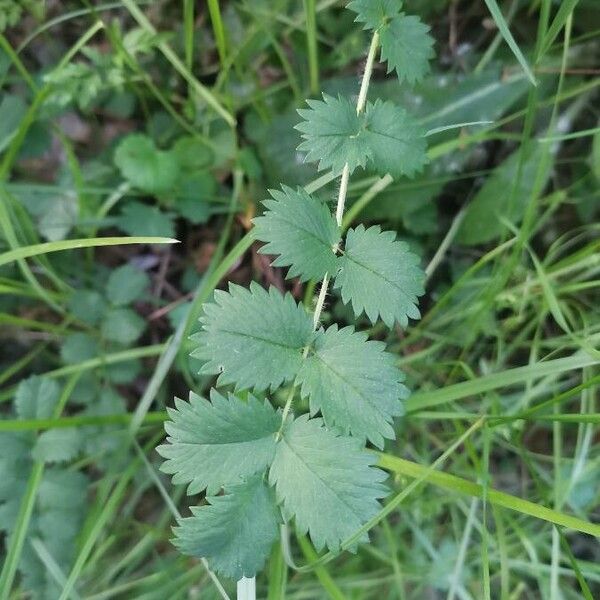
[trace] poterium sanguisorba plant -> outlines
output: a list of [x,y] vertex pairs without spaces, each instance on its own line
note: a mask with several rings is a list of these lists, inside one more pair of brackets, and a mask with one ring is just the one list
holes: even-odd
[[[417,298],[423,293],[424,277],[418,258],[391,232],[382,231],[379,226],[351,228],[343,237],[341,228],[349,177],[359,167],[367,167],[383,175],[412,176],[427,163],[425,133],[403,108],[382,100],[367,101],[367,92],[377,52],[401,81],[414,82],[427,73],[433,42],[421,20],[403,13],[400,0],[353,0],[347,6],[373,35],[357,101],[324,95],[322,100],[308,100],[308,108],[298,111],[303,120],[297,127],[304,139],[299,147],[310,161],[341,176],[335,214],[320,200],[303,190],[283,186],[264,202],[266,212],[254,220],[256,239],[266,243],[260,251],[277,257],[274,266],[289,267],[288,276],[322,282],[312,315],[290,295],[252,283],[248,289],[231,284],[228,291],[215,291],[214,302],[205,305],[194,356],[205,361],[201,373],[218,374],[217,385],[268,395],[284,385],[289,387],[284,408],[277,409],[267,400],[211,390],[209,400],[191,393],[188,402],[177,399],[166,424],[167,443],[157,449],[166,460],[161,468],[178,484],[188,484],[188,494],[206,493],[206,504],[191,508],[192,516],[180,519],[173,542],[185,554],[206,558],[212,570],[232,578],[252,577],[262,569],[282,523],[293,522],[298,533],[308,533],[316,549],[337,550],[380,510],[380,500],[387,495],[384,472],[374,466],[376,457],[365,449],[367,441],[379,448],[394,435],[393,418],[401,415],[408,391],[393,356],[385,351],[384,344],[349,326],[322,328],[320,319],[328,288],[338,290],[344,303],[349,303],[357,317],[364,313],[371,321],[406,327],[410,318],[418,319]],[[308,398],[310,414],[295,415],[292,406],[296,397]]]

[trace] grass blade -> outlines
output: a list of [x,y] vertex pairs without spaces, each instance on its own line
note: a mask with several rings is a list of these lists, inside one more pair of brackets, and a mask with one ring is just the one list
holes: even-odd
[[537,87],[537,82],[524,56],[514,38],[501,12],[496,0],[484,0],[502,36],[505,40],[525,72],[527,76],[533,85]]
[[562,0],[556,15],[549,28],[542,42],[540,52],[540,56],[546,53],[550,48],[552,44],[562,29],[565,25],[567,20],[574,10],[579,1],[580,0]]
[[0,266],[15,261],[40,255],[64,250],[106,246],[141,244],[170,244],[179,243],[179,241],[169,238],[147,236],[149,237],[110,237],[74,239],[43,243],[20,247],[4,253],[0,255]]
[[527,381],[528,379],[542,377],[574,370],[598,364],[600,361],[581,352],[569,357],[545,361],[492,374],[473,380],[459,383],[435,390],[415,393],[404,403],[408,412],[415,412],[485,392]]
[[[600,524],[594,524],[584,520],[535,503],[488,487],[487,492],[487,502],[505,508],[561,526],[600,538]],[[436,471],[430,471],[427,475],[425,480],[444,489],[457,492],[479,498],[484,498],[484,489],[481,485],[447,473]],[[379,465],[384,468],[395,473],[414,478],[420,477],[429,467],[387,454],[380,453]]]

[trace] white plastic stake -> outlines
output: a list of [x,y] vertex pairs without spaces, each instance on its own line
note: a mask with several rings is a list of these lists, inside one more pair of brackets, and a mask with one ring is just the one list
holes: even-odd
[[237,600],[256,600],[256,582],[255,578],[246,578],[244,577],[237,582]]

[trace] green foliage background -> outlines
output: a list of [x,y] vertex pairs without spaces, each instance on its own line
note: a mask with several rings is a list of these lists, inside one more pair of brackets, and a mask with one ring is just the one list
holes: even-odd
[[[312,255],[309,273],[296,267],[307,257],[291,253],[272,265],[266,252],[280,253],[286,239],[264,248],[248,234],[256,216],[258,234],[281,226],[301,186],[331,205],[338,189],[328,169],[338,163],[328,148],[318,176],[299,147],[320,130],[300,121],[297,108],[312,113],[357,94],[370,35],[341,2],[274,0],[59,2],[0,0],[0,527],[0,598],[220,598],[235,595],[235,581],[209,574],[204,563],[181,555],[169,542],[176,516],[192,519],[183,496],[188,486],[202,504],[207,484],[210,504],[224,502],[211,488],[211,477],[223,478],[219,464],[172,484],[159,470],[167,409],[189,389],[206,396],[215,376],[191,353],[203,303],[229,284],[275,286],[309,307],[326,258]],[[463,598],[580,599],[600,595],[600,458],[598,436],[600,139],[598,106],[600,17],[594,0],[487,2],[406,0],[403,10],[431,26],[435,41],[431,72],[419,84],[377,65],[371,85],[372,104],[360,125],[371,136],[378,119],[428,133],[428,149],[398,146],[371,157],[358,145],[343,229],[370,248],[367,236],[377,222],[419,256],[427,277],[419,322],[389,330],[372,315],[360,316],[358,325],[391,351],[412,392],[383,452],[372,456],[389,475],[391,494],[370,533],[371,543],[321,561],[305,534],[316,517],[330,525],[325,505],[307,504],[284,544],[277,544],[256,584],[258,598]],[[324,326],[341,328],[356,321],[351,306],[344,304],[344,282],[337,281],[323,315]],[[269,544],[280,535],[265,500],[269,491],[257,482],[245,491],[265,508],[255,519]],[[250,422],[270,432],[274,426],[261,401],[241,392]],[[387,52],[408,25],[387,0],[373,2],[390,19]],[[239,364],[240,372],[269,386],[268,366]],[[416,69],[433,51],[407,42],[415,61],[391,66]],[[318,233],[325,245],[335,243],[340,233],[325,216]],[[95,238],[133,236],[177,238],[177,246],[158,239],[112,240],[101,248]],[[411,168],[397,173],[392,154],[403,154]],[[275,468],[274,481],[284,492],[291,482]],[[308,392],[294,405],[298,415],[309,410]],[[391,101],[407,111],[383,120]],[[266,443],[254,455],[259,463],[272,451]],[[285,404],[286,388],[271,397],[276,406]],[[212,403],[222,409],[235,400],[224,395]],[[201,530],[188,544],[208,544]],[[233,470],[238,462],[235,453],[222,459]],[[220,337],[215,333],[209,348],[218,354]],[[244,505],[231,505],[231,514],[243,515]],[[207,409],[199,399],[193,420]],[[322,392],[319,408],[334,400]],[[264,206],[277,209],[261,219]]]

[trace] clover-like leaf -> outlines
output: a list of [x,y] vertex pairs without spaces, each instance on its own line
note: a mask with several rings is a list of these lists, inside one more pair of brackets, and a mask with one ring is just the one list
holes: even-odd
[[272,199],[264,200],[264,205],[268,210],[261,216],[254,219],[255,228],[254,233],[256,239],[268,243],[260,249],[262,253],[280,255],[272,262],[273,266],[290,266],[288,277],[300,277],[302,281],[313,279],[322,279],[326,273],[334,273],[337,267],[337,258],[333,248],[340,242],[340,232],[335,220],[327,206],[299,187],[296,191],[284,185],[281,191],[275,190],[271,191]]
[[394,430],[391,424],[394,417],[403,414],[402,399],[408,397],[408,389],[401,383],[405,377],[395,365],[394,357],[385,351],[385,346],[382,342],[368,341],[367,333],[355,332],[351,326],[339,329],[334,325],[318,335],[298,375],[302,397],[309,396],[311,415],[320,410],[328,426],[334,426],[363,440],[368,439],[378,447],[383,448],[384,438],[394,439]]
[[204,315],[201,319],[203,330],[192,337],[200,345],[191,356],[207,361],[200,371],[204,374],[220,374],[217,382],[221,385],[234,383],[237,389],[253,388],[260,391],[268,388],[275,389],[294,378],[302,362],[302,352],[305,346],[311,342],[314,335],[311,317],[302,306],[296,303],[290,294],[284,295],[273,287],[267,291],[254,282],[249,290],[230,283],[229,292],[216,291],[214,297],[215,302],[204,305]]
[[176,153],[158,150],[152,139],[142,134],[133,134],[126,137],[119,145],[115,153],[115,163],[124,177],[136,187],[151,194],[161,194],[171,189],[175,186],[180,171]]
[[107,297],[112,304],[118,306],[128,305],[143,296],[144,292],[148,287],[150,282],[148,276],[144,271],[129,264],[126,264],[112,271],[106,285],[106,293]]
[[59,429],[50,429],[40,434],[32,451],[32,456],[35,460],[47,463],[56,462],[64,462],[73,459],[82,451],[85,439],[80,429],[75,428]]
[[366,108],[364,138],[370,150],[370,156],[373,166],[380,174],[384,175],[389,172],[393,177],[406,176],[411,177],[423,169],[428,160],[426,150],[425,131],[417,124],[407,111],[391,102],[384,102],[379,99],[372,103],[368,103]]
[[300,131],[304,140],[297,149],[307,152],[305,159],[310,162],[318,162],[319,170],[331,168],[335,172],[339,174],[347,163],[351,173],[359,166],[364,167],[370,155],[370,150],[360,134],[364,125],[364,115],[357,114],[355,106],[346,98],[341,97],[335,98],[323,93],[323,100],[307,100],[310,109],[299,109],[298,113],[305,120],[297,125],[296,129]]
[[396,322],[405,327],[408,323],[408,318],[419,319],[420,315],[417,305],[418,297],[424,293],[424,274],[419,265],[419,258],[409,250],[407,243],[395,240],[396,234],[390,231],[382,232],[378,225],[366,229],[360,224],[357,228],[348,230],[343,257],[340,257],[340,268],[335,281],[335,288],[340,288],[343,303],[351,302],[354,311],[357,316],[364,312],[373,323],[380,317],[390,327]]
[[352,0],[347,4],[347,8],[358,14],[354,21],[364,23],[365,29],[377,30],[388,21],[397,15],[400,11],[402,4],[402,0]]
[[320,550],[325,546],[332,550],[339,549],[341,542],[350,536],[380,509],[378,499],[387,495],[387,489],[383,482],[386,476],[382,471],[372,466],[376,461],[376,456],[365,451],[357,439],[341,436],[325,427],[321,418],[309,419],[307,415],[302,415],[285,427],[282,438],[278,443],[274,460],[269,473],[269,482],[276,487],[277,497],[283,505],[284,514],[289,518],[294,517],[298,531],[302,533],[308,532],[316,549]]
[[238,580],[244,577],[254,577],[262,568],[273,544],[278,535],[278,525],[281,519],[280,512],[275,502],[273,491],[264,482],[262,477],[256,476],[243,483],[230,487],[225,495],[206,498],[210,504],[191,508],[193,516],[179,520],[179,527],[173,529],[176,537],[173,541],[180,551],[188,555],[206,558],[211,569],[222,575]]
[[168,435],[167,443],[156,449],[166,460],[161,467],[162,471],[173,475],[173,484],[188,484],[188,494],[195,494],[207,489],[208,494],[216,493],[221,487],[239,483],[245,478],[265,470],[271,463],[275,450],[275,435],[281,425],[281,417],[268,402],[260,402],[250,394],[246,403],[230,393],[227,399],[212,389],[210,402],[190,392],[189,402],[175,398],[175,409],[168,408],[170,420],[164,425]]
[[17,389],[14,402],[17,414],[22,419],[43,419],[51,417],[60,397],[60,387],[56,381],[47,377],[41,376],[32,376],[27,379],[21,381]]
[[395,70],[401,83],[406,80],[410,85],[422,79],[430,70],[429,60],[434,56],[433,46],[434,40],[428,33],[430,28],[421,22],[419,18],[401,13],[384,24],[379,31],[381,44],[381,59],[387,62],[388,68],[388,73]]
[[143,236],[174,237],[175,233],[174,225],[171,216],[161,211],[158,207],[148,205],[135,201],[129,201],[124,206],[116,221],[117,226],[130,235],[135,236]]
[[107,311],[101,326],[101,330],[104,337],[109,340],[125,345],[135,342],[142,334],[146,326],[145,320],[133,310],[129,308],[113,308]]

